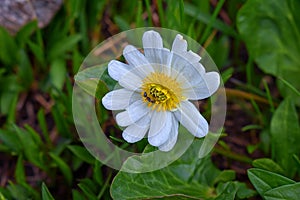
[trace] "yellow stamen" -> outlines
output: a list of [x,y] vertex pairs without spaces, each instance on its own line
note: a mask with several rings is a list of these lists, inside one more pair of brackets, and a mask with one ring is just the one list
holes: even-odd
[[174,79],[162,73],[158,72],[153,72],[143,80],[142,91],[141,96],[142,94],[143,101],[147,103],[149,107],[151,107],[156,110],[159,111],[173,110],[176,109],[181,100],[185,99],[182,95],[182,90],[179,83]]

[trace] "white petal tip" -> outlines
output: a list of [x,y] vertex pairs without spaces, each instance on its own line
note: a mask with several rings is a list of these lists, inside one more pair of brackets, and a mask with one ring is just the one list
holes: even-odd
[[131,52],[137,50],[134,46],[130,45],[128,45],[124,48],[123,53],[124,54],[126,54]]
[[209,72],[205,74],[205,79],[209,92],[210,95],[214,94],[217,90],[219,88],[220,82],[220,75],[216,72]]

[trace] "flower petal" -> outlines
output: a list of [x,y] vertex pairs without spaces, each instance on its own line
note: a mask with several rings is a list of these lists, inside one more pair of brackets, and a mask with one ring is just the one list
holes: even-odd
[[113,60],[109,62],[108,67],[108,72],[110,76],[110,78],[111,76],[114,80],[119,81],[120,78],[130,70],[133,68],[131,66],[116,60]]
[[144,116],[149,112],[149,108],[146,105],[142,100],[138,100],[133,103],[124,111],[116,115],[116,120],[119,126],[124,126],[122,127],[128,126],[136,122]]
[[186,83],[186,88],[183,88],[183,96],[187,97],[187,99],[194,100],[204,99],[210,96],[214,93],[215,93],[219,86],[220,82],[220,77],[218,73],[216,72],[209,72],[202,75],[203,76],[201,79],[200,77],[198,81],[195,81],[193,85],[187,86],[187,84]]
[[172,49],[171,51],[179,54],[183,52],[186,52],[187,50],[187,41],[183,39],[183,36],[179,34],[177,34],[174,40],[172,45]]
[[138,100],[139,97],[140,99],[140,94],[137,93],[130,90],[124,89],[117,89],[119,90],[115,90],[108,93],[102,98],[102,103],[105,108],[109,110],[122,110],[129,106],[130,102]]
[[[140,119],[134,123],[129,126],[132,126],[132,128],[131,128],[124,132],[122,133],[126,135],[125,136],[123,135],[124,139],[129,142],[135,140],[139,141],[136,139],[144,137],[146,133],[144,135],[143,130],[146,131],[149,129],[151,118],[151,113],[153,112],[150,112],[148,113]],[[133,131],[133,128],[134,128],[138,131],[140,131],[140,133],[138,133],[135,131]],[[124,138],[126,137],[127,139]],[[131,137],[131,141],[130,139]]]
[[137,75],[131,71],[128,72],[121,77],[119,81],[119,84],[125,88],[129,89],[130,90],[137,91],[135,90],[139,91],[138,89],[141,87],[142,83],[142,79]]
[[126,141],[130,143],[134,143],[143,139],[149,129],[149,123],[148,126],[140,126],[136,124],[133,124],[129,126],[123,131],[122,136]]
[[157,49],[163,48],[163,42],[161,37],[159,33],[155,31],[151,30],[152,31],[148,31],[143,34],[143,39],[142,37],[143,44],[143,48],[159,48]]
[[196,62],[192,63],[181,55],[175,54],[173,53],[172,61],[171,62],[172,70],[177,72],[177,74],[181,74],[181,76],[183,76],[192,83],[195,81],[197,81],[205,71],[204,67],[198,62]]
[[170,134],[170,135],[167,141],[157,148],[159,148],[159,150],[164,151],[166,152],[171,150],[175,145],[177,140],[178,134],[178,128],[179,124],[177,120],[173,114],[172,117],[172,128]]
[[163,42],[161,37],[159,33],[154,31],[148,31],[144,33],[143,38],[143,47],[145,56],[150,63],[166,65],[169,63],[170,50],[165,48],[163,48]]
[[206,120],[192,103],[188,101],[183,101],[178,108],[178,110],[174,112],[175,116],[180,123],[192,134],[197,137],[204,137],[208,132],[208,124]]
[[142,78],[144,78],[150,73],[154,71],[152,67],[146,57],[137,49],[133,46],[132,45],[128,45],[124,48],[123,53],[123,54],[126,60],[129,64],[130,65],[134,67],[134,69],[132,72],[137,74],[138,75]]
[[150,127],[149,131],[148,138],[149,143],[153,146],[159,146],[166,142],[168,139],[171,131],[172,125],[172,113],[170,112],[161,112],[153,111],[152,117],[151,120]]

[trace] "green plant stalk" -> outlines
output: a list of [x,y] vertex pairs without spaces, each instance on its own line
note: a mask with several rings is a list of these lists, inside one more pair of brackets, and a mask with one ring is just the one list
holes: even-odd
[[263,84],[265,88],[267,96],[267,100],[268,99],[270,105],[271,111],[273,114],[275,111],[274,104],[272,98],[269,88],[265,80],[263,80]]
[[146,0],[145,3],[146,3],[146,7],[148,15],[148,20],[149,26],[153,27],[151,26],[153,26],[152,17],[151,9],[149,0]]
[[162,0],[157,0],[158,13],[161,26],[161,27],[165,27],[165,20],[164,13],[163,9]]
[[109,188],[109,183],[111,179],[112,175],[112,172],[110,171],[106,180],[98,195],[97,194],[97,199],[101,199],[101,197],[102,197],[104,193],[107,188],[108,186]]
[[220,0],[218,3],[208,24],[204,31],[203,35],[200,41],[201,45],[204,42],[209,35],[209,33],[212,27],[212,24],[215,22],[216,18],[218,15],[222,7],[225,2],[225,0]]

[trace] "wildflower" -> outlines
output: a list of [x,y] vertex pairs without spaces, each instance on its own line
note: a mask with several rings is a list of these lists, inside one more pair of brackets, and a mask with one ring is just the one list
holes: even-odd
[[134,143],[142,139],[147,135],[149,143],[162,151],[170,151],[176,143],[178,135],[178,130],[179,122],[192,134],[196,137],[204,137],[208,132],[209,127],[207,122],[196,107],[190,100],[195,100],[204,99],[212,95],[219,88],[220,78],[218,72],[210,72],[206,73],[205,69],[200,62],[201,57],[193,52],[187,50],[187,43],[180,34],[176,35],[172,45],[171,51],[163,47],[163,41],[159,33],[152,31],[148,31],[144,33],[142,40],[143,44],[143,53],[131,45],[127,45],[123,50],[123,54],[128,64],[113,60],[108,64],[108,72],[111,77],[117,81],[123,88],[111,91],[103,97],[102,102],[105,108],[111,110],[124,110],[116,115],[116,121],[119,126],[126,127],[122,134],[123,138],[130,143]]

